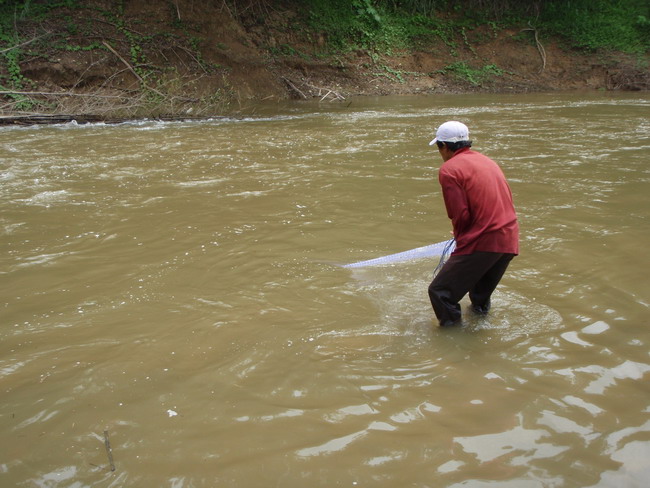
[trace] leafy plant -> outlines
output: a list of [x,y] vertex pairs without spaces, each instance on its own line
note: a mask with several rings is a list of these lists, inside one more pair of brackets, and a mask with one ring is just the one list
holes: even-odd
[[396,4],[367,0],[354,0],[350,2],[346,0],[301,0],[305,7],[305,22],[315,32],[326,32],[331,51],[346,51],[360,49],[389,53],[397,49],[407,49],[435,37],[440,37],[446,42],[451,42],[451,30],[448,22],[417,13],[410,14],[399,8]]
[[466,62],[458,62],[448,65],[438,72],[445,74],[451,74],[455,76],[459,79],[465,80],[474,86],[478,86],[491,77],[496,76],[502,76],[505,72],[493,64],[486,65],[478,69],[470,67]]
[[625,52],[646,52],[650,47],[650,24],[647,20],[650,16],[650,4],[645,0],[579,0],[565,1],[555,0],[549,2],[544,9],[540,18],[541,23],[548,32],[565,37],[572,46],[592,50],[605,48],[619,50]]
[[404,75],[418,76],[422,75],[419,73],[402,70],[397,70],[390,67],[391,66],[383,65],[381,67],[384,72],[374,73],[375,76],[382,76],[386,77],[392,81],[396,80],[400,83],[405,83],[406,81]]

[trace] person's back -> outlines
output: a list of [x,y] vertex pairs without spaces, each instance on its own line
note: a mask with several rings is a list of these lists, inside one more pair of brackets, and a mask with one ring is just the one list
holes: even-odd
[[477,251],[509,253],[518,254],[518,225],[510,188],[501,169],[492,159],[467,147],[459,150],[440,167],[439,178],[448,215],[452,222],[456,244],[455,254],[467,254]]

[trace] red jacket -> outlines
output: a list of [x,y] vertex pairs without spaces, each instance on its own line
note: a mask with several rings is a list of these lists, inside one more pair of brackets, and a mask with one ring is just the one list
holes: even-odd
[[463,148],[457,152],[439,168],[439,179],[448,216],[452,221],[453,230],[456,241],[456,248],[453,254],[462,255],[479,251],[518,254],[518,224],[510,188],[500,167],[489,158],[468,148]]

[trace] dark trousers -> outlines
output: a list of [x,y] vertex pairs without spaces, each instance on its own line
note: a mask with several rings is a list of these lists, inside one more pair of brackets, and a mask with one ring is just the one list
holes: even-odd
[[478,313],[487,313],[490,307],[490,298],[493,293],[511,261],[515,255],[507,253],[477,252],[467,255],[452,255],[435,277],[429,286],[428,291],[432,306],[441,326],[447,326],[459,321],[461,317],[461,308],[459,302],[468,292],[474,310]]

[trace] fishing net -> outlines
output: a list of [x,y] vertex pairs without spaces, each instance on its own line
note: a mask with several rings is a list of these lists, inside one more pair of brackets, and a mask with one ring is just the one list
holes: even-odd
[[349,264],[342,266],[345,268],[358,268],[383,265],[415,260],[424,258],[440,256],[440,261],[434,272],[434,276],[444,264],[451,253],[455,248],[455,239],[440,242],[402,252],[367,260]]

